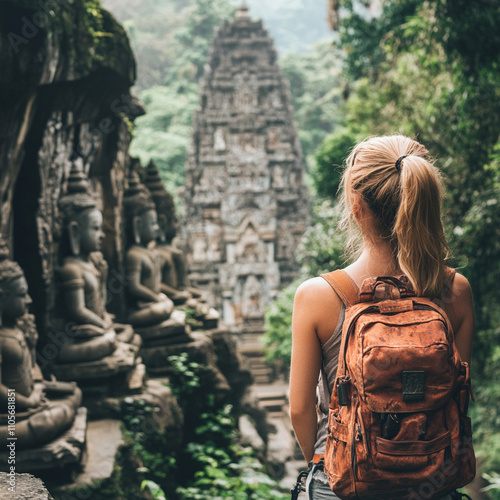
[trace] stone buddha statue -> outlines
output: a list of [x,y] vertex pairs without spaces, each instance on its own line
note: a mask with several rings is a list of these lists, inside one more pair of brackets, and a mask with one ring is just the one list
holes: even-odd
[[[74,383],[54,382],[44,381],[38,377],[31,344],[33,340],[21,327],[28,307],[31,302],[25,277],[20,265],[8,259],[8,250],[4,241],[0,241],[0,369],[1,373],[0,390],[0,438],[4,443],[8,443],[8,438],[14,434],[17,439],[16,446],[21,449],[33,448],[50,442],[65,432],[73,423],[82,398],[81,390]],[[13,404],[15,408],[15,426],[8,426]]]
[[209,328],[214,328],[218,325],[219,314],[201,299],[201,291],[188,285],[187,264],[184,252],[174,246],[173,241],[176,235],[178,220],[175,213],[175,205],[172,196],[165,190],[163,182],[155,165],[152,160],[145,170],[144,181],[145,185],[148,189],[155,204],[158,216],[159,228],[156,247],[161,257],[162,279],[161,288],[164,293],[171,298],[175,305],[186,306],[194,310],[194,318],[200,321]]
[[103,220],[102,213],[97,209],[95,200],[89,193],[87,178],[81,168],[74,162],[68,180],[66,194],[60,199],[59,206],[64,218],[62,239],[59,250],[61,262],[56,275],[60,296],[60,313],[64,321],[74,323],[69,332],[70,340],[61,350],[57,361],[61,363],[96,361],[113,353],[118,341],[140,345],[140,338],[134,335],[134,331],[130,325],[115,324],[113,316],[106,311],[107,265],[100,251],[104,235],[102,229]]
[[161,257],[155,245],[159,230],[156,208],[148,190],[142,185],[136,172],[132,169],[128,181],[128,188],[124,197],[126,235],[128,247],[126,259],[127,294],[129,309],[128,321],[136,327],[148,327],[158,325],[171,317],[174,306],[173,302],[162,292],[161,265]]
[[162,278],[161,288],[163,292],[173,300],[174,304],[179,305],[183,304],[194,295],[187,288],[187,269],[186,260],[183,252],[173,246],[172,243],[177,231],[177,220],[173,198],[165,189],[162,180],[156,167],[152,161],[151,161],[145,171],[144,183],[150,192],[155,205],[158,216],[159,229],[156,243],[156,247],[161,256]]

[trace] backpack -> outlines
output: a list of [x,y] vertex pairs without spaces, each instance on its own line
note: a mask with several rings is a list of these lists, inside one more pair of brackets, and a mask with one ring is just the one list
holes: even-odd
[[[379,277],[365,280],[360,291],[345,271],[335,271],[322,276],[332,287],[346,306],[337,373],[331,397],[328,421],[329,429],[324,459],[324,469],[329,478],[330,487],[342,500],[355,499],[391,500],[439,498],[469,483],[475,477],[475,459],[472,443],[471,421],[467,414],[470,390],[469,364],[462,362],[456,348],[451,325],[444,311],[429,298],[417,297],[407,277]],[[456,272],[450,269],[447,281],[452,282]]]

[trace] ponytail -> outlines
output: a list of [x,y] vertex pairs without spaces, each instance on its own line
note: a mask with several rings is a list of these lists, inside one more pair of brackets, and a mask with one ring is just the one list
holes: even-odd
[[400,202],[393,229],[394,240],[397,241],[397,260],[400,268],[408,277],[412,283],[418,295],[433,297],[437,296],[442,292],[445,276],[445,267],[444,262],[449,253],[441,217],[443,190],[440,172],[432,164],[425,159],[414,155],[408,155],[403,161],[400,175],[401,179]]
[[[444,286],[445,274],[445,260],[448,256],[449,250],[445,237],[441,214],[442,200],[444,192],[441,176],[438,170],[430,161],[427,149],[420,143],[402,135],[370,138],[356,146],[347,159],[347,166],[342,179],[342,193],[341,202],[344,206],[343,223],[345,227],[352,228],[353,217],[349,199],[352,192],[360,193],[375,217],[375,230],[379,237],[389,242],[393,250],[394,258],[402,272],[406,274],[418,295],[432,297],[439,296]],[[355,233],[351,230],[348,234],[348,241],[353,242]]]

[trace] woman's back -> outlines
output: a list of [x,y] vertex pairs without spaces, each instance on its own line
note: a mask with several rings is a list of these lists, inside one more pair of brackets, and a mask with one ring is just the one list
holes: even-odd
[[[447,283],[445,261],[448,251],[441,219],[441,204],[443,189],[439,172],[430,161],[427,150],[419,143],[403,136],[372,138],[358,145],[349,156],[343,178],[342,202],[344,206],[344,226],[351,228],[349,243],[354,241],[352,228],[358,228],[361,238],[360,251],[356,260],[344,270],[359,288],[366,278],[406,274],[418,295],[432,298],[444,309],[452,325],[458,350],[463,361],[470,361],[474,324],[474,316],[471,289],[465,277],[458,273],[452,284]],[[318,277],[305,281],[296,292],[292,324],[293,340],[290,381],[290,415],[297,439],[307,462],[312,459],[325,419],[316,420],[316,387],[320,372],[325,365],[324,346],[330,346],[332,335],[338,335],[338,323],[343,311],[341,300],[324,279]],[[335,352],[329,351],[328,356],[335,356]]]

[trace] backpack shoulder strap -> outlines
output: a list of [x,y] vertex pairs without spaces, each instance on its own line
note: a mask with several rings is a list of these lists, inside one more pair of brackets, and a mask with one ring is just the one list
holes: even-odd
[[359,290],[356,284],[345,270],[337,270],[332,272],[321,275],[321,277],[327,281],[345,305],[346,309],[359,302]]

